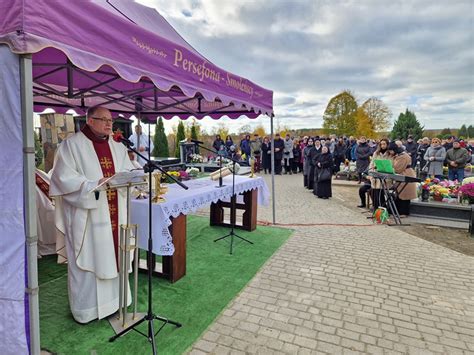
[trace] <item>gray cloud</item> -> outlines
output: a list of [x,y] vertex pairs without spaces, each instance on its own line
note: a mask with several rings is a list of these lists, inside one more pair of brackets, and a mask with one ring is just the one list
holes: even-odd
[[[216,65],[249,79],[275,92],[275,110],[281,124],[299,128],[320,126],[325,107],[330,98],[346,88],[354,92],[361,103],[371,96],[382,98],[391,109],[395,118],[407,108],[412,109],[427,128],[458,127],[463,123],[470,124],[474,122],[474,1],[379,1],[375,0],[355,1],[284,1],[178,0],[171,2],[163,0],[139,0],[147,5],[156,7],[188,42]],[[235,127],[243,124],[235,122]]]

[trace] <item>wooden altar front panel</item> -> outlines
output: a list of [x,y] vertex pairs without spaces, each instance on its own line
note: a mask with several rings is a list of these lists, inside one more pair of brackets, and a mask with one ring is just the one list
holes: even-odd
[[[210,217],[210,225],[215,226],[231,227],[231,223],[235,222],[235,228],[244,229],[242,230],[252,231],[256,229],[257,221],[257,196],[258,190],[254,188],[253,190],[247,191],[243,193],[243,203],[235,203],[235,209],[232,209],[232,203],[236,196],[231,197],[231,202],[226,202],[220,201],[211,204]],[[230,223],[224,222],[224,208],[228,208],[230,211],[230,216],[231,220]],[[237,210],[243,210],[242,224],[237,224],[236,218]]]

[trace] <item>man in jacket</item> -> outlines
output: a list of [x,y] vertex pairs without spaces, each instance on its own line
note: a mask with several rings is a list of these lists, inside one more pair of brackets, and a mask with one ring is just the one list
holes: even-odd
[[405,144],[406,152],[410,155],[412,162],[411,166],[414,168],[416,164],[417,158],[416,160],[417,156],[418,144],[413,140],[413,136],[411,135],[409,135]]
[[245,154],[245,160],[248,164],[251,155],[250,136],[251,135],[246,135],[244,139],[241,140],[240,145],[240,149],[242,154]]
[[457,179],[461,184],[464,178],[464,168],[466,164],[469,160],[469,156],[468,151],[460,146],[460,141],[456,139],[453,143],[453,147],[447,151],[446,158],[448,165],[448,176],[449,180],[453,180]]

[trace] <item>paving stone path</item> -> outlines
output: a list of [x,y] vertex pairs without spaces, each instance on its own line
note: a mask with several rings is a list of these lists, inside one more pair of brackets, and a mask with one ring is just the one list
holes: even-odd
[[[336,192],[331,200],[319,200],[301,186],[302,175],[277,176],[277,221],[283,223],[325,223],[334,225],[293,227],[295,232],[285,245],[281,247],[192,347],[189,354],[242,354],[246,353],[269,354],[281,353],[294,354],[340,353],[407,354],[474,354],[474,259],[407,234],[401,227],[374,226],[363,215],[345,208],[341,198]],[[271,220],[270,206],[259,209],[259,220]],[[343,226],[347,223],[359,226]]]

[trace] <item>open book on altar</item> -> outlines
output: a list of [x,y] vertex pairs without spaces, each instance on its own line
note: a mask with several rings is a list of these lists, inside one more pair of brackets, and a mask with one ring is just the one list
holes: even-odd
[[134,170],[129,171],[119,172],[108,178],[91,190],[89,191],[92,192],[104,190],[108,188],[113,188],[116,186],[126,187],[123,185],[132,184],[136,185],[141,183],[145,184],[146,180],[146,175],[142,169]]

